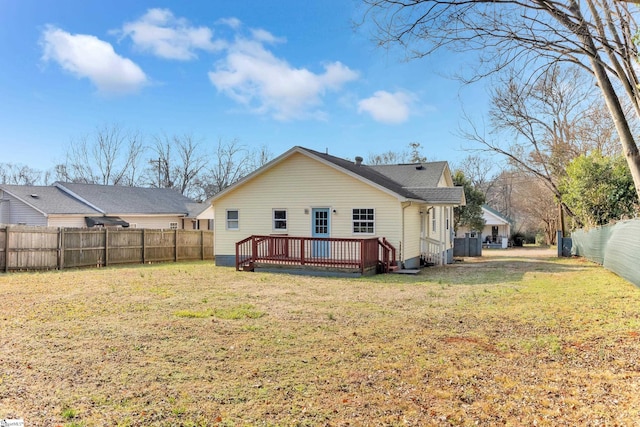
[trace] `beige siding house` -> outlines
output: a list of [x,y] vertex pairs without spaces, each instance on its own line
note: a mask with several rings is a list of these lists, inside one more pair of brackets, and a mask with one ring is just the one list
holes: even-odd
[[353,162],[301,147],[294,147],[248,176],[214,196],[212,200],[216,220],[215,247],[217,265],[235,266],[235,244],[252,235],[282,235],[303,237],[356,238],[385,237],[396,249],[397,260],[406,268],[417,268],[425,261],[440,264],[452,261],[453,233],[452,225],[453,207],[465,204],[462,187],[454,187],[447,162],[383,166],[366,166],[359,157]]
[[213,209],[210,203],[198,204],[174,190],[170,189],[146,188],[57,182],[50,186],[34,186],[0,185],[0,224],[17,224],[37,226],[69,227],[116,226],[162,229],[208,229],[213,220]]

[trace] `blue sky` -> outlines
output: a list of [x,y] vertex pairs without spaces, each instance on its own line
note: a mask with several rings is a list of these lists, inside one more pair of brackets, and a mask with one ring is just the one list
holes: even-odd
[[461,87],[457,81],[445,77],[465,66],[465,58],[442,54],[417,61],[403,62],[403,52],[377,49],[366,28],[353,29],[352,22],[360,17],[360,2],[347,0],[148,1],[36,0],[0,0],[0,162],[23,164],[39,169],[48,169],[63,161],[68,144],[106,125],[116,125],[145,135],[190,134],[207,146],[232,138],[249,147],[266,146],[276,156],[297,144],[347,158],[391,151],[405,151],[410,142],[419,142],[429,160],[447,160],[454,163],[469,155],[461,149],[469,144],[455,135],[461,120],[462,108],[475,114],[485,109],[483,86]]

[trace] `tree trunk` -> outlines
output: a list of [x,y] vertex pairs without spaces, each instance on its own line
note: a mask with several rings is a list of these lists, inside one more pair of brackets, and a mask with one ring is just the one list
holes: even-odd
[[640,154],[619,99],[598,54],[592,38],[583,34],[579,36],[587,49],[594,54],[589,55],[593,72],[599,87],[603,95],[605,102],[613,120],[623,148],[623,152],[630,170],[638,197],[640,200]]

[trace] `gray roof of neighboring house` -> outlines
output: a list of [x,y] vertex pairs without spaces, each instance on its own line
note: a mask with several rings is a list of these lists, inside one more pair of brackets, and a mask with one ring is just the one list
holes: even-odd
[[70,197],[59,188],[50,186],[34,186],[12,185],[0,185],[0,189],[4,190],[8,193],[46,214],[75,214],[92,215],[101,214],[101,212],[78,200]]
[[412,164],[388,165],[380,165],[370,166],[362,164],[357,164],[348,160],[302,147],[297,148],[321,158],[398,194],[406,198],[420,200],[434,204],[459,204],[464,203],[464,192],[463,187],[438,187],[439,181],[447,166],[447,162],[442,161]]
[[161,188],[147,188],[74,183],[67,183],[55,182],[55,186],[69,192],[71,196],[76,197],[99,209],[106,214],[182,214],[187,215],[189,211],[188,205],[195,202],[173,189]]

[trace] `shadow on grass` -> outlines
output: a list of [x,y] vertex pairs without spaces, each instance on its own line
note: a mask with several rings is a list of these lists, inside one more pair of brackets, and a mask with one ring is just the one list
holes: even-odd
[[[419,274],[413,276],[409,275],[393,274],[374,276],[371,280],[392,283],[405,283],[434,282],[442,284],[479,285],[513,283],[521,282],[526,275],[539,275],[592,272],[596,274],[602,271],[602,267],[580,258],[554,258],[546,255],[525,257],[520,256],[514,257],[505,251],[504,255],[497,255],[475,258],[467,258],[446,266],[422,268]],[[558,278],[559,284],[562,279]]]

